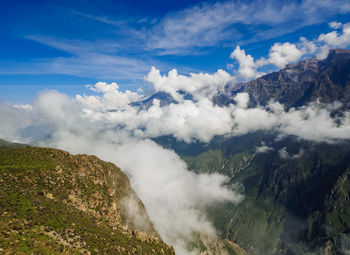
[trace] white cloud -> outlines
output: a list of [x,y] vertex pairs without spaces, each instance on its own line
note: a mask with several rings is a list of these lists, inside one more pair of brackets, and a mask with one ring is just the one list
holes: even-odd
[[119,87],[117,83],[113,82],[110,85],[105,82],[99,82],[92,86],[88,85],[91,90],[98,93],[103,93],[102,98],[97,96],[86,96],[76,95],[76,99],[85,105],[89,108],[100,111],[113,110],[120,109],[126,107],[131,103],[142,99],[142,96],[138,93],[127,90],[124,92],[119,92]]
[[299,42],[293,43],[288,42],[282,43],[277,42],[273,44],[269,50],[268,58],[262,57],[256,60],[249,54],[248,54],[237,45],[235,49],[231,54],[229,58],[236,59],[239,65],[238,70],[234,71],[238,79],[248,80],[263,75],[263,73],[258,70],[268,65],[272,65],[280,69],[285,67],[287,64],[294,63],[306,57],[311,57],[315,56],[319,59],[325,59],[328,55],[329,49],[336,47],[343,47],[345,48],[350,45],[350,23],[343,24],[334,22],[329,25],[333,28],[340,26],[342,29],[341,33],[335,30],[326,34],[322,34],[316,39],[310,41],[303,37],[300,37]]
[[207,235],[215,236],[215,230],[202,213],[201,210],[206,206],[216,202],[217,200],[238,201],[241,197],[233,195],[231,191],[220,186],[227,180],[222,175],[198,175],[188,171],[186,165],[174,152],[161,148],[153,142],[146,140],[144,141],[133,142],[120,146],[116,152],[114,159],[130,176],[133,186],[145,204],[149,214],[164,240],[176,245],[189,239],[194,231]]
[[201,141],[208,142],[212,139],[214,135],[222,135],[230,132],[232,128],[232,120],[229,108],[216,106],[210,101],[205,98],[195,103],[191,101],[187,100],[180,104],[172,104],[161,109],[157,106],[153,105],[153,108],[149,109],[153,111],[155,107],[160,114],[155,118],[153,116],[149,118],[144,118],[145,122],[144,127],[145,128],[144,135],[152,137],[156,137],[162,135],[173,135],[180,140],[183,140],[189,142],[193,139],[197,139]]
[[329,47],[326,45],[324,45],[320,47],[318,52],[316,56],[317,59],[322,60],[327,58],[329,53]]
[[[302,57],[306,56],[310,56],[318,50],[318,46],[314,42],[310,41],[303,37],[301,37],[299,42],[295,44],[289,42],[281,43],[274,43],[269,50],[269,54],[267,58],[262,57],[256,60],[249,54],[245,54],[245,50],[241,50],[240,46],[236,46],[235,50],[231,53],[230,58],[237,60],[239,64],[239,68],[235,72],[238,77],[243,79],[248,80],[252,78],[256,78],[265,74],[258,71],[258,69],[268,65],[273,65],[279,69],[283,68],[288,64],[293,63],[299,61]],[[327,53],[328,55],[328,48]]]
[[329,23],[330,28],[334,29],[338,29],[338,28],[342,27],[342,23],[334,21]]
[[341,33],[336,32],[338,31],[333,31],[326,34],[321,34],[318,39],[319,42],[321,42],[325,43],[328,47],[332,48],[340,48],[338,47],[344,48],[350,45],[350,23],[346,23],[346,24],[341,25],[342,29]]
[[318,47],[313,41],[309,41],[304,37],[300,37],[299,43],[297,43],[297,47],[299,48],[303,55],[307,55],[309,56],[317,52],[318,48]]
[[239,46],[236,46],[235,50],[231,53],[230,58],[235,59],[237,60],[239,64],[239,69],[238,67],[237,74],[241,77],[242,77],[246,80],[253,78],[256,78],[263,75],[263,73],[261,73],[257,72],[258,65],[255,62],[253,57],[250,54],[246,55],[245,50],[241,50]]
[[[328,17],[338,13],[346,13],[350,11],[350,4],[344,0],[338,0],[334,1],[324,0],[315,2],[310,0],[281,2],[273,0],[263,1],[258,0],[249,2],[245,1],[229,1],[210,3],[202,3],[170,14],[164,17],[151,31],[148,43],[148,47],[152,49],[160,50],[161,54],[193,54],[194,51],[203,47],[215,46],[218,42],[234,42],[240,40],[244,41],[251,38],[249,33],[250,29],[255,28],[260,25],[267,25],[272,28],[253,35],[259,40],[280,36],[287,33],[291,33],[296,30],[307,25],[318,24],[325,21]],[[246,28],[243,35],[237,28],[236,24],[241,28]]]
[[274,150],[273,148],[268,146],[263,142],[262,141],[261,145],[256,147],[256,153],[266,153],[272,150]]
[[288,160],[286,159],[295,159],[301,157],[303,155],[304,151],[303,149],[300,149],[298,153],[296,154],[291,154],[288,152],[286,147],[284,147],[278,151],[279,155],[280,158]]
[[286,147],[284,147],[278,151],[279,153],[279,157],[283,159],[288,159],[290,157],[288,152],[286,151]]
[[257,61],[257,65],[262,66],[270,64],[274,65],[279,68],[283,68],[286,65],[290,63],[298,61],[301,57],[304,54],[302,50],[298,49],[296,45],[288,42],[282,44],[280,43],[275,43],[270,49],[269,54],[269,58],[267,59],[262,58]]
[[279,129],[283,134],[294,135],[301,138],[319,142],[323,141],[330,142],[343,139],[350,139],[350,112],[345,112],[343,118],[337,119],[342,124],[338,124],[331,116],[331,112],[334,106],[330,106],[329,108],[322,107],[318,102],[305,106],[304,106],[297,110],[296,109],[292,109],[286,113],[280,114],[279,119],[280,124]]
[[32,110],[32,105],[28,104],[14,104],[13,106],[16,108],[20,109],[31,110]]
[[156,91],[163,91],[168,93],[172,95],[174,99],[178,101],[182,100],[182,96],[177,92],[180,90],[189,93],[193,95],[196,100],[203,98],[205,92],[205,97],[211,97],[223,88],[228,82],[233,80],[233,77],[226,72],[220,69],[214,74],[202,73],[194,74],[196,73],[190,73],[191,76],[179,75],[176,69],[169,71],[167,75],[161,75],[159,70],[154,67],[153,66],[151,70],[145,78],[146,81],[150,82]]
[[29,140],[26,140],[22,137],[22,133],[25,128],[30,125],[33,120],[28,114],[28,109],[23,107],[13,106],[9,104],[0,102],[0,122],[2,123],[0,129],[0,138],[8,138],[15,142],[26,142]]

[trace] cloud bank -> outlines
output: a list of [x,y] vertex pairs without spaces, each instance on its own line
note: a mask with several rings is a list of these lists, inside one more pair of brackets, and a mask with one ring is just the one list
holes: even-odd
[[[328,105],[323,105],[318,102],[314,102],[296,109],[292,108],[285,112],[283,105],[277,102],[271,102],[265,107],[248,108],[249,98],[248,93],[239,93],[234,97],[235,104],[221,107],[213,103],[207,93],[198,93],[195,100],[182,99],[176,103],[161,106],[160,100],[154,99],[151,106],[146,109],[130,104],[144,97],[136,92],[126,91],[122,93],[116,83],[107,84],[101,81],[93,86],[88,86],[91,90],[103,95],[78,95],[74,98],[69,98],[65,95],[55,91],[42,92],[32,106],[26,105],[18,105],[2,104],[0,110],[3,125],[0,130],[0,136],[16,140],[33,138],[33,142],[65,132],[70,132],[90,135],[110,132],[117,136],[121,134],[138,139],[146,139],[169,135],[186,142],[196,141],[209,142],[215,135],[241,135],[260,130],[272,130],[284,135],[293,135],[306,140],[321,142],[333,142],[337,140],[350,138],[350,112],[345,111],[342,117],[332,118],[330,113],[342,106],[338,102]],[[156,76],[151,79],[160,92],[173,91],[178,99],[182,95],[175,90],[179,88],[178,82],[173,82],[177,76]],[[180,81],[186,81],[194,86],[183,87],[184,92],[191,92],[195,86],[200,91],[207,83],[204,78],[200,83],[193,74],[190,76],[180,76]],[[226,83],[226,79],[222,79],[221,84],[214,84],[210,90],[220,91]],[[36,135],[32,138],[31,131],[36,129],[44,131]],[[163,86],[158,85],[167,80],[171,80]],[[159,71],[153,68],[150,75],[154,72],[159,73]],[[40,135],[42,138],[34,138]],[[203,76],[211,76],[207,74]]]
[[[260,130],[274,131],[282,135],[293,135],[303,139],[319,142],[336,142],[342,139],[350,139],[350,112],[344,112],[343,117],[331,118],[331,112],[339,107],[338,103],[325,106],[315,102],[297,109],[293,108],[286,112],[279,102],[270,102],[267,107],[248,108],[249,98],[248,93],[238,93],[234,99],[235,103],[223,108],[212,103],[211,96],[222,89],[232,77],[223,71],[212,74],[192,74],[188,76],[179,75],[174,70],[163,76],[153,67],[146,79],[154,85],[155,90],[171,93],[179,102],[161,106],[160,101],[154,98],[151,107],[144,109],[130,103],[144,99],[142,95],[129,91],[122,92],[116,83],[100,82],[88,87],[97,94],[91,95],[77,95],[74,99],[55,91],[45,91],[39,94],[32,106],[0,104],[0,137],[10,140],[60,148],[75,153],[83,153],[94,154],[105,160],[113,162],[122,168],[130,178],[132,185],[144,203],[149,214],[157,229],[164,240],[175,247],[178,254],[189,254],[187,243],[193,238],[193,232],[198,232],[208,237],[216,237],[216,231],[203,213],[204,208],[219,202],[239,202],[243,197],[234,192],[234,187],[225,186],[227,179],[221,175],[196,174],[189,172],[185,163],[172,151],[163,148],[149,138],[170,135],[187,142],[195,140],[209,142],[215,135],[237,136]],[[194,100],[184,99],[179,90],[194,94]],[[256,150],[259,154],[271,149],[263,144]],[[280,157],[294,157],[281,150]]]
[[[151,140],[147,138],[149,133],[158,134],[166,131],[155,129],[157,118],[173,118],[176,110],[185,111],[187,104],[176,105],[181,108],[168,109],[169,113],[165,112],[158,116],[158,112],[163,110],[156,103],[147,111],[139,111],[128,104],[134,100],[138,100],[140,96],[130,91],[120,92],[117,85],[100,82],[89,88],[102,95],[69,97],[56,91],[46,91],[41,93],[31,107],[25,106],[4,104],[0,105],[0,119],[7,125],[1,125],[0,136],[9,140],[29,142],[37,145],[54,147],[67,150],[73,153],[84,153],[93,154],[105,160],[113,162],[119,166],[129,176],[132,186],[144,203],[150,217],[163,240],[175,247],[177,254],[200,254],[195,250],[190,250],[187,246],[193,237],[193,233],[197,232],[206,237],[216,238],[216,230],[203,212],[205,208],[216,203],[225,202],[238,203],[243,196],[235,192],[233,187],[224,186],[228,181],[227,177],[217,174],[196,174],[189,171],[186,165],[175,152],[163,148]],[[215,109],[210,103],[206,106],[201,103],[193,106],[193,111],[204,111],[198,115],[204,117],[211,108]],[[179,137],[191,137],[191,132],[184,130],[184,133],[179,133]],[[168,128],[177,121],[170,120],[164,125]],[[190,114],[184,113],[185,119],[197,113]],[[173,132],[175,127],[165,132]],[[197,137],[207,137],[205,133]],[[182,126],[186,128],[188,120]],[[197,123],[193,130],[199,127]],[[128,209],[132,204],[127,203]]]

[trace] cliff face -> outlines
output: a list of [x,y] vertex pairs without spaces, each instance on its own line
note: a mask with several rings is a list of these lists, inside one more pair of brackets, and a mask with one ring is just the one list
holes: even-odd
[[[224,204],[208,209],[208,214],[221,237],[237,244],[249,254],[288,254],[292,255],[311,254],[347,254],[350,249],[350,147],[349,141],[333,144],[309,142],[291,137],[277,139],[275,133],[257,132],[238,137],[225,138],[217,137],[209,145],[193,144],[188,145],[187,151],[174,143],[174,148],[183,158],[187,163],[191,171],[199,173],[219,173],[229,176],[232,184],[239,184],[245,199],[237,205]],[[256,151],[263,142],[271,148],[263,153]],[[287,156],[281,156],[281,152],[286,152]],[[191,154],[187,152],[198,152]]]
[[74,156],[66,152],[54,149],[28,147],[24,148],[0,148],[0,155],[0,251],[6,253],[26,254],[36,252],[47,254],[102,254],[174,254],[174,250],[161,241],[152,224],[142,203],[132,189],[128,179],[119,168],[111,163],[101,161],[97,157],[85,155]]

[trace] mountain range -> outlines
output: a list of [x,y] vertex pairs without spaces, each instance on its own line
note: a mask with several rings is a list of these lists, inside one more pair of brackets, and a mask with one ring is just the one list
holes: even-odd
[[[156,138],[155,141],[167,148],[172,148],[185,160],[191,171],[198,173],[220,173],[230,177],[230,184],[238,186],[246,198],[237,206],[229,204],[219,205],[214,208],[208,208],[208,214],[222,237],[238,244],[249,254],[349,254],[350,250],[350,143],[346,140],[338,141],[333,143],[308,141],[294,136],[281,136],[275,131],[257,131],[241,136],[226,137],[217,136],[210,143],[194,142],[189,144],[168,136]],[[255,80],[244,83],[226,85],[225,90],[215,96],[213,100],[217,105],[226,106],[235,103],[234,97],[241,92],[248,92],[250,100],[248,107],[267,106],[271,99],[283,104],[286,110],[293,108],[297,109],[317,100],[324,105],[336,102],[341,104],[336,111],[331,112],[333,116],[342,116],[350,107],[350,50],[331,50],[326,60],[309,59],[293,64],[288,65],[280,71],[268,74]]]
[[[272,100],[279,102],[284,105],[287,110],[293,107],[299,107],[318,100],[322,103],[327,104],[337,101],[343,104],[342,110],[350,109],[350,72],[350,50],[340,49],[330,49],[327,59],[321,60],[315,58],[307,59],[294,64],[289,64],[284,68],[276,72],[273,72],[251,81],[236,83],[230,82],[225,86],[223,91],[219,91],[212,99],[215,104],[222,106],[227,106],[230,104],[235,104],[234,98],[238,93],[247,92],[250,98],[249,107],[265,106]],[[159,100],[161,106],[177,103],[175,99],[167,92],[160,91],[141,101],[132,103],[133,106],[138,106],[142,109],[149,108],[152,104],[153,99]],[[191,94],[181,91],[177,91],[187,100],[192,100]]]
[[259,105],[266,106],[270,100],[277,101],[284,105],[286,109],[293,107],[299,107],[311,102],[318,100],[322,103],[327,104],[337,101],[343,104],[342,109],[346,110],[350,108],[350,50],[334,49],[329,51],[328,57],[322,61],[315,58],[307,59],[294,64],[290,64],[280,71],[271,73],[251,81],[244,83],[226,85],[224,92],[218,94],[213,101],[220,105],[227,105],[234,102],[232,97],[240,92],[247,92],[250,97],[250,107],[255,107]]
[[[318,141],[307,140],[293,135],[282,135],[275,130],[255,131],[243,135],[216,136],[208,143],[198,141],[186,142],[178,140],[171,135],[153,138],[156,143],[173,150],[186,162],[189,170],[194,173],[222,174],[228,177],[226,186],[242,194],[243,198],[239,205],[228,202],[219,203],[203,209],[218,233],[218,239],[208,243],[199,234],[196,243],[189,244],[204,254],[298,255],[303,254],[319,254],[325,255],[350,253],[350,140]],[[1,252],[20,254],[34,253],[53,254],[174,254],[174,249],[163,242],[152,223],[142,202],[132,188],[126,175],[117,166],[88,155],[72,155],[67,152],[54,149],[33,147],[0,140],[0,214],[0,228]],[[211,99],[216,106],[227,106],[236,104],[235,96],[243,92],[249,95],[248,108],[268,107],[271,101],[280,102],[286,111],[304,107],[316,101],[321,105],[336,104],[331,113],[333,118],[344,116],[350,108],[350,50],[333,49],[324,61],[314,58],[288,65],[283,69],[244,83],[229,83]],[[158,92],[144,100],[131,103],[142,111],[151,107],[154,99],[160,100],[160,106],[179,103],[167,92]],[[187,100],[194,100],[190,93],[178,91]]]

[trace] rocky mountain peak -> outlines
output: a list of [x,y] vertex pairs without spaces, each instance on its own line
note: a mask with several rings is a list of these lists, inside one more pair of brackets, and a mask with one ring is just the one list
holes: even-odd
[[219,105],[227,105],[231,103],[235,103],[233,99],[236,94],[242,92],[247,92],[250,96],[250,107],[255,107],[259,105],[266,105],[272,99],[285,105],[286,109],[293,107],[299,107],[319,99],[321,103],[331,103],[335,101],[341,102],[343,105],[342,109],[350,109],[350,50],[340,49],[334,49],[329,51],[328,57],[322,61],[315,58],[308,59],[289,65],[279,71],[268,74],[254,80],[239,85],[233,84],[228,84],[225,89],[224,93],[221,93],[214,97],[214,102]]

